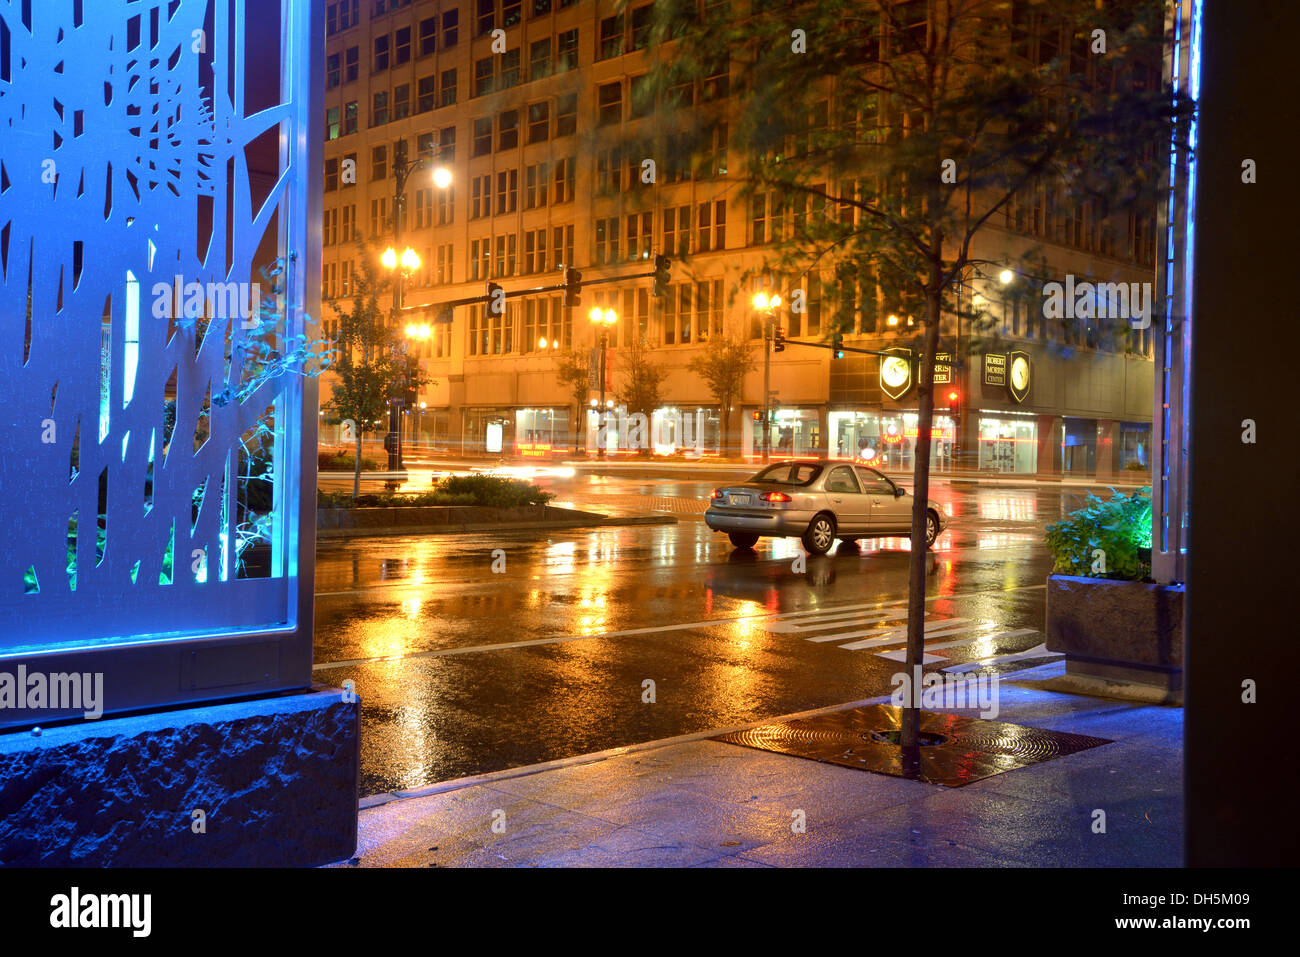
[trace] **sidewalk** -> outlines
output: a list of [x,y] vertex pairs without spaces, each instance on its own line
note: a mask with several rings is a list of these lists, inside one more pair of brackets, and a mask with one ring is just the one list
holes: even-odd
[[[579,866],[679,867],[1100,866],[1180,866],[1182,849],[1182,709],[1061,693],[1042,687],[1064,672],[1059,662],[1002,677],[1000,721],[1113,739],[1113,743],[1003,773],[957,788],[947,788],[709,740],[726,729],[432,786],[409,796],[382,795],[362,800],[356,865],[441,867]],[[1094,833],[1095,810],[1106,811],[1106,833]],[[797,811],[806,819],[806,833],[793,832]],[[813,713],[887,701],[878,698]]]

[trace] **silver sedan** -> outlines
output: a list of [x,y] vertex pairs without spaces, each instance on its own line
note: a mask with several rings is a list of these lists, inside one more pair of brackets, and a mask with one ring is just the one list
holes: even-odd
[[[835,541],[910,534],[913,497],[883,474],[865,466],[824,459],[808,460],[802,459],[772,464],[744,482],[713,489],[704,519],[710,529],[727,533],[734,547],[751,548],[761,536],[799,537],[809,553],[826,554]],[[947,510],[937,503],[927,502],[926,547],[931,546],[948,524]]]

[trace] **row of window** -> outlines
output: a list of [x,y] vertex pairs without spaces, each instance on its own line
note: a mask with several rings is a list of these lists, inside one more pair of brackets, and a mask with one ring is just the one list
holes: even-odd
[[[490,154],[495,151],[514,150],[520,145],[521,121],[527,123],[523,138],[527,144],[546,142],[551,136],[552,105],[550,101],[541,101],[527,105],[524,111],[517,109],[506,110],[494,117],[479,117],[473,121],[472,132],[471,156],[475,158]],[[567,94],[557,98],[554,105],[555,139],[576,132],[577,94]]]
[[[524,208],[528,210],[572,202],[575,197],[576,157],[567,157],[548,163],[535,164],[525,168]],[[517,168],[474,176],[471,182],[470,220],[474,220],[517,212],[518,205],[519,179]]]
[[574,226],[570,224],[523,231],[522,256],[518,234],[513,233],[472,239],[470,245],[469,280],[484,280],[557,271],[574,262]]

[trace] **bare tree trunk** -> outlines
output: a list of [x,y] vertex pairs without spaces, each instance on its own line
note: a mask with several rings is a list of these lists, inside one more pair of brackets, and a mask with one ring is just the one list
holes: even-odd
[[904,750],[904,765],[919,766],[919,737],[920,709],[915,705],[919,700],[920,684],[917,680],[922,663],[925,614],[926,581],[928,560],[926,536],[933,408],[933,361],[939,341],[940,304],[939,263],[933,262],[927,292],[927,331],[918,384],[918,431],[914,456],[913,509],[910,541],[907,646],[904,667],[910,694],[903,707],[900,743]]
[[357,428],[355,435],[355,446],[354,479],[352,497],[354,501],[359,496],[359,483],[362,459],[362,432]]

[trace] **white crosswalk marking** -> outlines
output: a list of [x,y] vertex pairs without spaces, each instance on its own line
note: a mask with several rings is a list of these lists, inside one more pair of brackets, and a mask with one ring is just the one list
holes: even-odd
[[[799,635],[809,642],[836,643],[840,648],[850,651],[882,649],[874,652],[879,657],[894,661],[905,661],[905,648],[888,648],[893,645],[905,645],[907,638],[907,616],[905,602],[899,601],[885,605],[851,605],[801,611],[776,616],[765,623],[765,628],[770,634]],[[976,643],[1018,638],[1039,633],[1032,629],[1005,629],[1001,623],[989,619],[949,618],[931,618],[925,622],[923,662],[928,664],[946,660],[946,656],[933,653]],[[935,638],[950,638],[954,640],[932,643]]]

